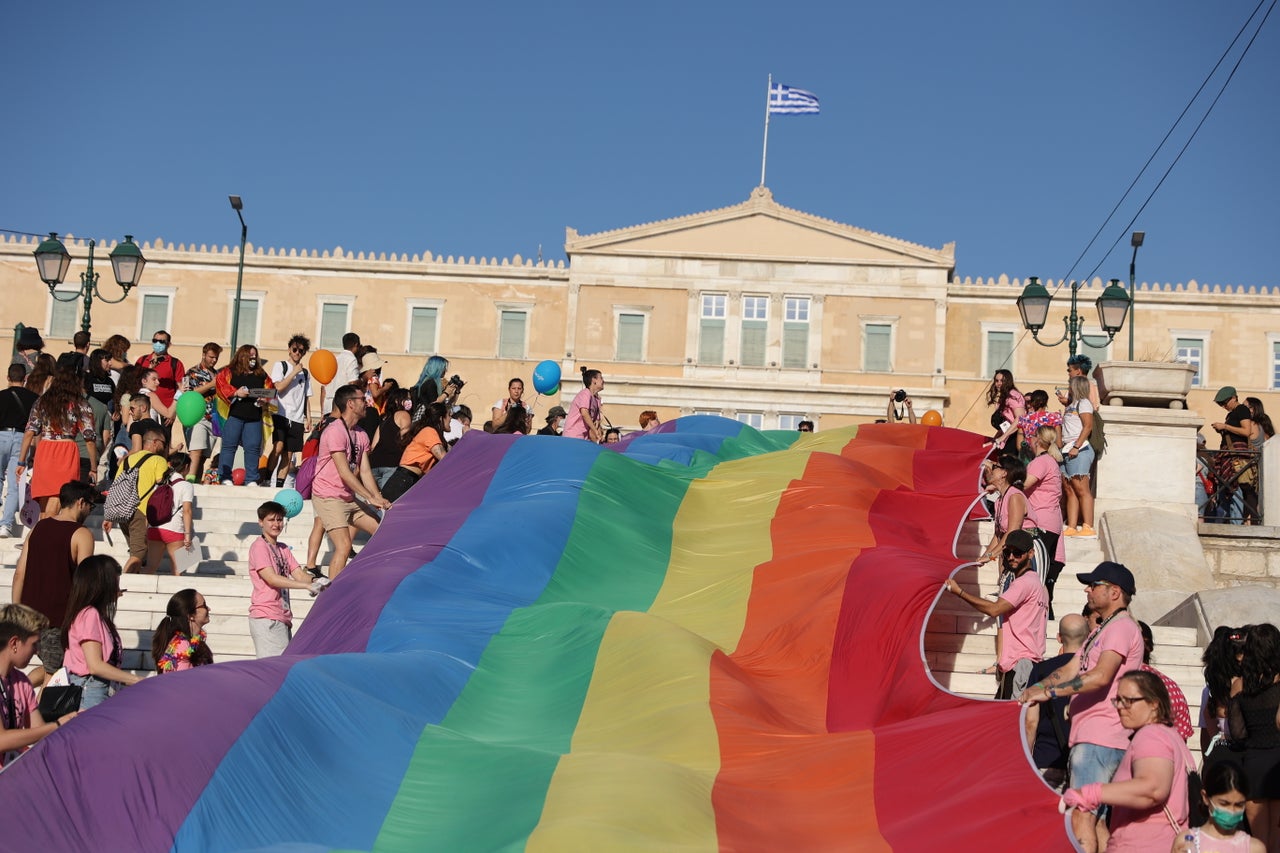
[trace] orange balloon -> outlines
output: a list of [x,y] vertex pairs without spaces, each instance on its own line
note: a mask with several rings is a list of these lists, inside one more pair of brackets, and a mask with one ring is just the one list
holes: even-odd
[[309,362],[310,373],[315,380],[323,385],[329,384],[335,378],[337,367],[336,358],[333,353],[325,349],[318,349],[311,356]]
[[935,410],[930,409],[926,411],[921,418],[921,423],[930,426],[940,426],[944,423],[941,414]]

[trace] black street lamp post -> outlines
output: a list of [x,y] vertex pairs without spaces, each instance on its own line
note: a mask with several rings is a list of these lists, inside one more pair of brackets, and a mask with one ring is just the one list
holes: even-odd
[[1083,341],[1091,346],[1100,347],[1110,342],[1123,326],[1131,301],[1129,294],[1121,287],[1118,279],[1113,278],[1095,302],[1098,312],[1100,324],[1107,336],[1105,340],[1085,335],[1083,331],[1084,322],[1077,310],[1077,294],[1081,283],[1075,280],[1071,284],[1070,314],[1064,317],[1064,334],[1059,340],[1049,343],[1039,340],[1038,333],[1046,323],[1052,296],[1039,282],[1038,277],[1030,277],[1024,291],[1016,300],[1024,327],[1031,333],[1036,342],[1043,346],[1052,347],[1068,341],[1070,356],[1076,355],[1078,342]]
[[55,232],[40,244],[34,253],[40,277],[48,287],[51,296],[58,301],[67,302],[83,299],[82,331],[89,332],[91,325],[91,310],[94,299],[111,304],[122,302],[139,282],[146,260],[131,235],[126,235],[123,243],[118,244],[109,254],[116,280],[123,292],[119,298],[111,299],[104,296],[99,288],[98,276],[93,267],[96,242],[90,239],[86,271],[80,273],[81,285],[78,291],[60,297],[57,288],[63,281],[70,265],[71,257]]

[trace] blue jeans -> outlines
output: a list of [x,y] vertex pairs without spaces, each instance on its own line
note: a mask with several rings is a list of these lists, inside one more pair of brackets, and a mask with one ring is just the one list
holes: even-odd
[[225,481],[231,480],[235,453],[238,446],[243,446],[246,485],[257,484],[259,477],[259,462],[261,455],[263,428],[261,421],[251,421],[247,422],[235,417],[228,417],[224,423],[222,429],[222,445],[219,463],[221,479]]
[[82,686],[82,698],[80,708],[81,712],[106,701],[110,694],[110,683],[90,675],[79,676],[68,672],[68,680],[70,684]]
[[2,431],[0,435],[0,489],[7,485],[8,491],[4,498],[2,515],[0,515],[0,524],[11,528],[14,523],[17,510],[18,488],[17,468],[23,435],[23,431]]

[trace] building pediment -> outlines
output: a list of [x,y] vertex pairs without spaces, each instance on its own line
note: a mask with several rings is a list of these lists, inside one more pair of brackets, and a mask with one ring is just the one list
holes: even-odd
[[757,187],[746,202],[733,206],[672,219],[588,235],[580,235],[572,228],[566,229],[566,254],[589,254],[761,260],[944,268],[954,269],[954,242],[936,249],[887,236],[782,206],[775,201],[767,187]]

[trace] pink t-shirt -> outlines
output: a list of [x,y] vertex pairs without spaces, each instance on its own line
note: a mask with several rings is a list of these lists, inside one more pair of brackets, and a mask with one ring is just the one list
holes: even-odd
[[[325,428],[320,438],[312,492],[313,497],[340,499],[346,501],[354,501],[354,494],[339,475],[332,453],[337,452],[346,454],[351,469],[358,474],[361,460],[370,447],[367,434],[360,428],[348,430],[342,419],[337,419]],[[354,440],[354,453],[351,447]]]
[[1026,571],[1015,579],[1000,597],[1015,608],[1004,618],[1001,627],[1003,639],[999,665],[1002,671],[1011,671],[1018,660],[1026,658],[1038,663],[1043,660],[1045,651],[1048,604],[1048,593],[1035,571]]
[[[31,727],[31,714],[38,706],[34,689],[27,677],[22,671],[14,668],[7,678],[3,679],[3,691],[6,696],[12,695],[15,721],[9,719],[7,701],[0,699],[0,716],[6,729],[22,729]],[[5,754],[0,752],[0,768],[5,765]],[[21,753],[20,749],[14,753]]]
[[1111,651],[1121,655],[1124,659],[1107,689],[1073,695],[1070,699],[1069,711],[1071,718],[1070,744],[1087,743],[1124,750],[1129,744],[1129,733],[1120,723],[1118,715],[1110,700],[1115,697],[1120,677],[1128,671],[1140,668],[1143,662],[1144,643],[1138,624],[1126,612],[1114,617],[1101,628],[1092,633],[1081,652],[1087,652],[1079,669],[1082,674],[1095,667],[1104,652]]
[[[1166,805],[1183,830],[1188,826],[1188,805],[1187,776],[1191,758],[1184,741],[1172,727],[1153,722],[1137,730],[1113,778],[1113,783],[1133,779],[1133,765],[1136,760],[1151,758],[1170,760],[1173,764],[1173,784]],[[1171,848],[1177,835],[1164,812],[1164,805],[1142,810],[1112,805],[1112,834],[1107,846],[1108,853],[1163,851]]]
[[567,414],[562,436],[577,438],[589,438],[590,433],[581,413],[581,409],[587,409],[592,416],[593,420],[598,420],[600,408],[599,398],[592,394],[588,388],[584,387],[574,398]]
[[1025,494],[1017,488],[1010,486],[1003,495],[999,496],[996,501],[996,528],[1002,532],[1007,532],[1009,528],[1009,510],[1011,502],[1017,502],[1019,495],[1025,504],[1025,510],[1020,529],[1033,529],[1041,527],[1034,508]]
[[1032,513],[1041,529],[1055,533],[1062,533],[1063,521],[1061,506],[1062,480],[1060,467],[1049,454],[1043,453],[1034,458],[1027,466],[1027,478],[1036,478],[1037,482],[1026,494]]
[[115,646],[109,629],[97,611],[90,607],[86,607],[77,614],[69,629],[67,647],[64,654],[64,666],[70,674],[84,676],[89,674],[87,664],[81,644],[86,641],[95,641],[101,644],[103,661],[110,661],[115,651]]
[[288,546],[278,542],[274,547],[264,538],[260,537],[251,544],[249,552],[250,572],[252,587],[249,616],[281,622],[291,626],[292,618],[288,589],[275,589],[268,585],[262,576],[262,572],[273,572],[287,577],[300,567]]

